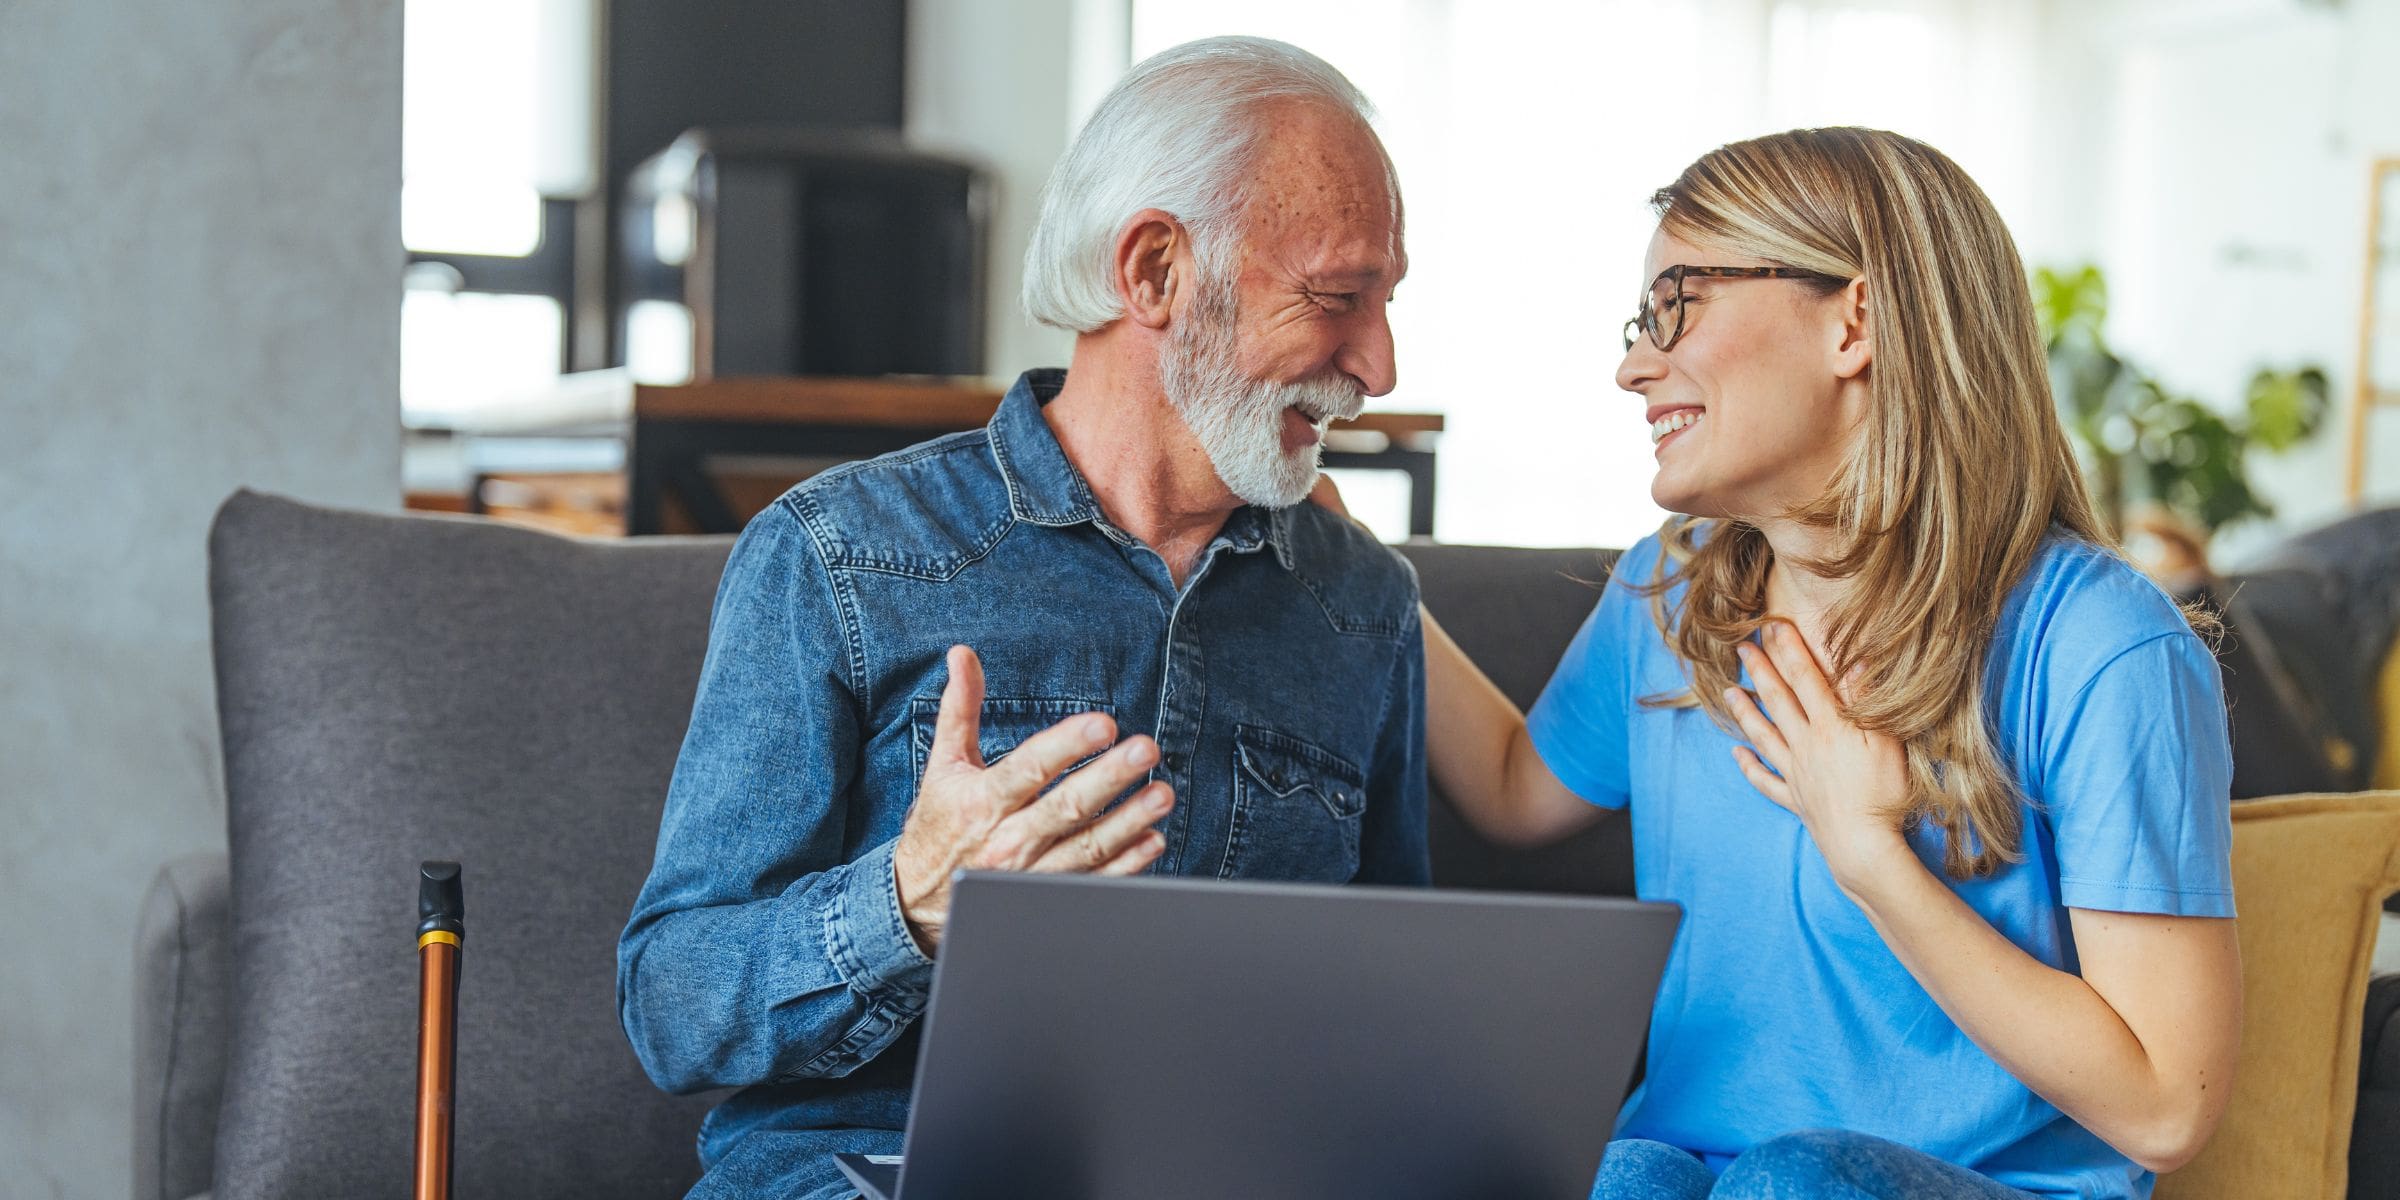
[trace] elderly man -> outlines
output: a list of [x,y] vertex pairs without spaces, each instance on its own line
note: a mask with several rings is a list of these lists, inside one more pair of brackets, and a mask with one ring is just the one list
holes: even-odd
[[[1192,43],[1143,62],[1106,98],[1052,177],[1027,261],[1025,304],[1036,319],[1078,332],[1070,369],[1027,372],[986,427],[829,472],[794,488],[750,523],[726,566],[694,712],[664,812],[655,861],[618,949],[621,1018],[639,1058],[658,1085],[678,1092],[740,1087],[702,1126],[703,1195],[846,1196],[830,1152],[896,1153],[952,874],[961,868],[1414,883],[1427,879],[1420,653],[1414,578],[1403,561],[1343,520],[1307,503],[1324,428],[1395,382],[1386,306],[1404,269],[1399,192],[1357,90],[1323,61],[1279,42],[1233,37]],[[1145,1021],[1143,1012],[1073,1012],[1060,1020]]]

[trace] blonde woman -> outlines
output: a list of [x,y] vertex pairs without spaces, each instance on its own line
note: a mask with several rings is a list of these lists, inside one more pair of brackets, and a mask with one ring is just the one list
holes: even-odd
[[1937,150],[1888,132],[1824,128],[1780,134],[1713,150],[1652,199],[1660,219],[1616,383],[1642,397],[1658,463],[1652,496],[1677,517],[1628,553],[1531,713],[1522,717],[1428,619],[1429,752],[1433,776],[1488,834],[1528,843],[1564,835],[1611,809],[1630,809],[1640,894],[1683,904],[1688,916],[1652,1014],[1645,1082],[1625,1103],[1596,1196],[2138,1197],[2202,1147],[2224,1109],[2235,1058],[2241,996],[2230,878],[2229,753],[2216,665],[2183,611],[2118,557],[2091,507],[2053,409],[2024,273],[2010,237],[1979,187]]

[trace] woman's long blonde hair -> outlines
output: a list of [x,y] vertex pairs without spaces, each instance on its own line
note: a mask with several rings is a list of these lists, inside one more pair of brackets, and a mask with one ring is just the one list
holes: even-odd
[[[1664,231],[1679,240],[1846,279],[1863,277],[1873,346],[1869,411],[1825,495],[1783,516],[1829,532],[1830,552],[1794,567],[1851,584],[1828,618],[1829,678],[1860,672],[1848,691],[1848,718],[1904,742],[1912,791],[1903,818],[1946,833],[1945,871],[1955,879],[1987,874],[2020,857],[2022,792],[1996,746],[1983,706],[1985,663],[2004,597],[2025,574],[2053,529],[2104,547],[2114,542],[2095,512],[2055,410],[2025,273],[2012,239],[1984,193],[1949,157],[1909,137],[1856,127],[1792,131],[1728,145],[1707,153],[1651,199]],[[1723,693],[1740,678],[1735,648],[1766,621],[1765,585],[1774,554],[1759,528],[1740,519],[1677,517],[1666,522],[1660,575],[1646,586],[1664,635],[1688,668],[1693,689],[1663,702],[1701,707],[1732,729]],[[1677,581],[1686,585],[1678,613],[1668,613],[1664,593]]]

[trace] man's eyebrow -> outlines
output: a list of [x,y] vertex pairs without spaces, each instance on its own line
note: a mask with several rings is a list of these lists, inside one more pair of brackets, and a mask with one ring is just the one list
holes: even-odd
[[1379,268],[1355,267],[1322,270],[1311,272],[1309,278],[1316,283],[1346,290],[1361,290],[1389,279],[1389,286],[1395,287],[1406,274],[1406,264],[1401,264],[1396,271]]

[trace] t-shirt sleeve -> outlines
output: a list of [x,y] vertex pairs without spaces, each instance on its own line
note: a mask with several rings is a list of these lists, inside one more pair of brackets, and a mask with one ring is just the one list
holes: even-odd
[[[1630,801],[1629,728],[1635,648],[1630,636],[1648,627],[1647,603],[1613,573],[1598,603],[1581,626],[1527,718],[1529,736],[1542,761],[1565,786],[1589,802],[1607,808],[1624,808]],[[1621,558],[1616,572],[1647,572],[1639,547]]]
[[2043,797],[2054,832],[2062,904],[2075,908],[2200,917],[2233,917],[2230,809],[2231,754],[2218,666],[2204,644],[2188,631],[2176,630],[2138,643],[2110,658],[2053,719],[2045,753]]

